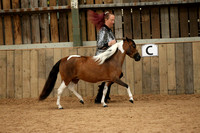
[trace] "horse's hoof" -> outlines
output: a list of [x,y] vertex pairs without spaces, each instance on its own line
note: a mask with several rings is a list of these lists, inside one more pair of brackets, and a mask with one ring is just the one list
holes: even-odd
[[134,103],[134,101],[132,99],[128,100],[132,103]]
[[80,103],[84,104],[84,101],[82,100],[80,100]]
[[103,107],[108,107],[108,105],[104,105]]
[[64,109],[63,107],[60,107],[58,108],[59,110]]

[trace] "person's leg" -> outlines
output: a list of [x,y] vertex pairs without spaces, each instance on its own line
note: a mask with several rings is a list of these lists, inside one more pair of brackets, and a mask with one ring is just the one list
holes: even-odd
[[[108,87],[107,93],[105,99],[106,104],[108,101],[108,100],[112,99],[109,97],[110,93],[110,89],[112,85],[114,82],[112,82]],[[120,78],[120,80],[123,76],[123,73],[121,73]]]
[[95,103],[99,103],[100,105],[101,102],[103,91],[105,83],[106,82],[102,82],[100,86],[99,84],[99,88],[98,93],[95,99]]

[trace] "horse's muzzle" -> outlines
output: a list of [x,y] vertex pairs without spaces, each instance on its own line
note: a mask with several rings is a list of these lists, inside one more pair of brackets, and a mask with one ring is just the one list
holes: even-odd
[[133,58],[136,60],[134,61],[140,61],[141,57],[139,53],[136,53]]

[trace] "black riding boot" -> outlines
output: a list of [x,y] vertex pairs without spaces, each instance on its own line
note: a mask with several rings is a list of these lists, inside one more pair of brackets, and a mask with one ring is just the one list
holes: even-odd
[[[105,84],[105,82],[102,82],[101,86],[100,84],[99,87],[98,93],[95,100],[95,103],[101,103],[102,95],[103,95],[103,91]],[[113,82],[108,86],[108,90],[107,93],[105,97],[105,102],[109,102],[107,101],[110,100],[109,94],[110,96],[110,91],[111,85],[115,82]],[[120,78],[123,77],[123,73],[121,73]]]
[[101,103],[102,96],[104,87],[105,86],[105,82],[101,82],[103,83],[97,87],[99,87],[98,93],[95,99],[95,103]]
[[107,93],[105,97],[105,101],[107,104],[108,100],[112,99],[109,97],[110,93],[110,89],[112,85],[114,82],[112,82],[108,87]]

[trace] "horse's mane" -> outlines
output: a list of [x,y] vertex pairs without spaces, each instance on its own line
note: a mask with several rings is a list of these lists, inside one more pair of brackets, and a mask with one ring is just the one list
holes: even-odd
[[100,55],[93,56],[93,58],[94,60],[99,62],[99,66],[100,65],[104,63],[106,59],[110,58],[117,50],[117,47],[123,54],[124,51],[122,45],[123,45],[123,41],[121,41],[113,45],[104,52],[99,54]]

